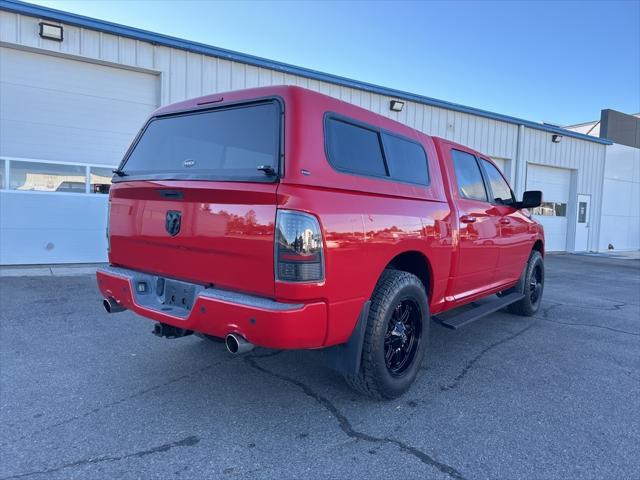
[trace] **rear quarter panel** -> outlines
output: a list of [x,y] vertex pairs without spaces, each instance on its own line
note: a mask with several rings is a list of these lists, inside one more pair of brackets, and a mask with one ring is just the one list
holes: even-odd
[[[324,283],[304,285],[276,282],[276,297],[284,299],[324,299],[330,305],[326,344],[343,343],[352,331],[363,303],[370,298],[381,273],[395,256],[408,251],[419,252],[427,258],[431,269],[430,300],[432,310],[437,311],[442,303],[448,279],[452,253],[449,205],[442,184],[440,167],[432,139],[407,127],[364,110],[326,97],[302,94],[287,106],[286,169],[277,193],[278,207],[309,212],[317,216],[321,224],[325,246],[326,275]],[[323,126],[325,112],[331,112],[391,131],[420,142],[426,151],[429,164],[430,185],[423,186],[338,172],[329,163],[325,155]]]

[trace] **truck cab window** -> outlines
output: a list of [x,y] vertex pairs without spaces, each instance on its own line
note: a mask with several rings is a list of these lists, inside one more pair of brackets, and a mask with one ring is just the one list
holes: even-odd
[[493,197],[493,203],[504,205],[514,205],[514,200],[512,192],[508,184],[495,166],[486,160],[482,159],[483,166],[487,175],[492,193]]
[[482,175],[475,157],[468,153],[457,150],[451,150],[452,157],[459,191],[460,195],[465,198],[487,202],[487,195]]

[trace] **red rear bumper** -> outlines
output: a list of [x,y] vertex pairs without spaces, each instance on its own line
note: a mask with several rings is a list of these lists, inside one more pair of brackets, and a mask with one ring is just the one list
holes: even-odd
[[288,304],[243,294],[210,288],[202,290],[196,295],[193,307],[188,311],[174,308],[172,312],[161,311],[162,305],[134,292],[134,284],[141,278],[154,278],[144,273],[115,267],[99,268],[96,275],[99,288],[105,298],[113,298],[124,307],[150,319],[177,327],[223,338],[230,333],[240,334],[253,344],[269,348],[290,349],[318,348],[323,346],[327,332],[327,305],[323,302],[300,304]]

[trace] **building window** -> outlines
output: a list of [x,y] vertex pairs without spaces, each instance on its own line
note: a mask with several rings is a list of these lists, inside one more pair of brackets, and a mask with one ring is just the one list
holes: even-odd
[[547,216],[566,217],[567,203],[551,202],[543,202],[540,206],[533,209],[532,212],[534,215],[543,216]]
[[4,159],[0,159],[0,189],[2,189],[6,188],[5,183],[5,161]]
[[108,194],[111,185],[111,181],[113,176],[113,168],[94,167],[90,167],[90,193]]
[[10,161],[9,184],[9,188],[13,190],[26,191],[60,192],[73,193],[86,193],[86,167],[78,165],[65,165],[34,162]]

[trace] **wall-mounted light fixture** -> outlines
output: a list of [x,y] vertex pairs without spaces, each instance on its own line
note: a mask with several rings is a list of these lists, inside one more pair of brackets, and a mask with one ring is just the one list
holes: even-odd
[[50,24],[45,22],[40,22],[39,25],[40,28],[39,33],[40,37],[43,38],[63,42],[63,27],[59,25]]
[[558,134],[553,134],[552,137],[552,142],[555,143],[560,143],[563,137],[562,135]]
[[395,112],[401,112],[404,106],[404,102],[397,100],[391,100],[390,103],[390,109]]

